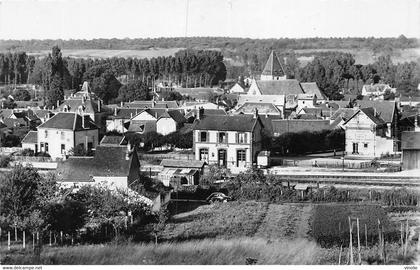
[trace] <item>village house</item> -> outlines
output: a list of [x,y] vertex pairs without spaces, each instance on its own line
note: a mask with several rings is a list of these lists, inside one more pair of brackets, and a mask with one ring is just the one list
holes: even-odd
[[235,93],[242,94],[246,93],[246,92],[243,86],[240,85],[242,84],[236,83],[235,83],[232,88],[230,88],[229,92],[231,93]]
[[[61,187],[66,188],[79,188],[85,185],[96,185],[101,184],[113,189],[121,189],[129,192],[133,192],[130,187],[141,180],[140,171],[140,162],[135,148],[131,148],[129,144],[120,146],[104,144],[96,147],[95,155],[92,157],[71,157],[67,160],[58,163],[57,174],[57,180]],[[152,211],[157,211],[170,200],[170,192],[147,192],[147,197],[152,207]],[[145,196],[143,193],[137,195]]]
[[216,164],[229,169],[234,173],[246,170],[248,168],[252,167],[256,160],[258,152],[261,151],[263,125],[257,111],[252,115],[211,116],[202,117],[198,115],[194,128],[193,146],[196,160],[204,161],[208,164]]
[[141,111],[130,119],[130,124],[128,130],[130,132],[142,134],[153,131],[166,135],[170,133],[174,132],[181,128],[186,121],[185,117],[182,114],[179,110],[160,109],[154,108],[149,108]]
[[88,151],[94,149],[98,144],[99,137],[98,128],[95,123],[91,120],[89,116],[68,112],[59,112],[47,121],[39,126],[37,134],[38,151],[48,153],[53,158],[61,158],[71,153],[71,150],[80,145]]
[[202,107],[189,111],[185,116],[185,117],[188,123],[193,123],[194,121],[197,117],[198,112],[200,111],[200,115],[202,116],[221,115],[227,115],[226,111],[223,109],[210,109],[200,108]]
[[176,187],[185,186],[198,185],[200,177],[202,174],[204,166],[204,161],[194,160],[183,160],[163,159],[160,164],[164,169],[159,173],[158,178],[165,186],[169,186]]
[[395,94],[396,92],[396,88],[393,88],[388,85],[388,84],[376,83],[378,84],[363,85],[362,90],[362,94],[363,96],[372,97],[381,97],[383,100],[383,95],[388,91]]
[[257,110],[259,114],[263,116],[266,115],[274,115],[282,117],[282,111],[275,106],[274,104],[270,103],[255,103],[247,102],[238,107],[235,111],[235,114],[250,114],[250,115],[254,114],[256,110]]
[[320,90],[316,82],[301,82],[300,84],[305,94],[312,94],[316,96],[316,102],[319,103],[325,103],[328,99],[324,93]]
[[387,124],[382,118],[375,108],[364,108],[357,110],[357,112],[344,123],[345,135],[345,150],[347,155],[355,156],[374,157],[379,157],[385,154],[391,154],[395,152],[394,144],[394,140],[387,136],[388,129]]
[[143,109],[131,108],[114,107],[112,115],[108,115],[106,121],[106,131],[108,132],[112,131],[116,131],[120,133],[124,133],[127,132],[130,124],[130,119],[134,116],[138,114],[138,112],[142,110]]

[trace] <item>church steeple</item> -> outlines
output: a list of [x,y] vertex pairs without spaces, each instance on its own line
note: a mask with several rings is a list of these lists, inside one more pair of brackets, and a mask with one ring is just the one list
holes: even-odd
[[282,66],[275,52],[271,51],[270,55],[262,72],[261,76],[261,80],[282,80],[286,79],[286,75]]

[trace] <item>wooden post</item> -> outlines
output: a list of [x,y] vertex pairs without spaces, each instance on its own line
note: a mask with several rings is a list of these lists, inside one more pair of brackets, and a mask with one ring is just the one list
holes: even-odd
[[403,227],[403,222],[401,222],[400,227],[400,240],[401,250],[401,254],[405,253],[403,251],[404,246],[403,239],[404,236],[402,235],[404,234]]
[[378,252],[381,259],[383,259],[382,257],[383,253],[381,249],[382,249],[382,238],[381,240],[382,235],[380,225],[380,221],[378,218],[378,248],[379,246]]
[[27,248],[26,247],[26,241],[25,234],[25,230],[23,230],[22,234],[23,232],[23,243],[22,241],[23,249]]
[[339,252],[338,265],[341,265],[341,261],[342,251],[342,246],[341,244]]
[[32,240],[33,246],[33,250],[35,250],[35,235],[36,234],[32,233],[32,237],[33,241]]
[[52,233],[53,232],[49,231],[49,246],[52,246]]
[[63,231],[60,231],[60,233],[61,245],[63,245]]
[[367,225],[365,222],[365,243],[366,249],[368,246],[368,242],[367,229]]
[[405,239],[404,252],[404,257],[406,257],[408,247],[408,243],[409,231],[408,219],[407,218],[406,225]]
[[357,231],[358,247],[358,264],[361,265],[361,257],[360,244],[360,240],[359,225],[359,218],[357,218]]
[[17,226],[15,225],[14,229],[15,233],[15,242],[19,241],[18,240],[17,232],[18,234],[17,230]]
[[349,225],[349,244],[350,260],[350,265],[353,265],[353,257],[352,240],[352,226],[351,219],[352,218],[348,217]]
[[10,231],[8,231],[8,250],[10,250],[11,249],[10,244],[11,241],[10,236]]

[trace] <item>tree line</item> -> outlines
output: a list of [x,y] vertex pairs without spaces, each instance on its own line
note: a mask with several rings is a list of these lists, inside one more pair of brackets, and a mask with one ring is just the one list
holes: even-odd
[[[212,86],[226,79],[226,67],[223,62],[223,56],[220,51],[204,50],[184,50],[177,52],[174,56],[150,58],[152,59],[122,58],[88,59],[63,57],[59,46],[54,46],[51,53],[42,58],[36,58],[28,55],[24,52],[19,52],[0,54],[0,83],[9,84],[31,83],[41,85],[46,92],[45,96],[47,106],[54,106],[58,100],[60,101],[64,99],[63,89],[70,89],[79,90],[83,81],[89,81],[95,93],[107,103],[119,97],[123,102],[130,98],[135,99],[140,99],[148,98],[147,91],[160,80],[166,80],[174,82],[185,87]],[[120,95],[121,82],[121,76],[125,77],[129,86],[125,87]],[[138,94],[127,93],[127,89],[142,89]]]
[[48,50],[57,44],[64,49],[99,49],[142,50],[152,48],[217,48],[229,50],[248,51],[254,51],[259,48],[265,50],[293,49],[291,50],[306,49],[331,48],[346,49],[368,48],[371,49],[388,47],[401,49],[408,48],[417,48],[419,44],[419,40],[415,38],[408,38],[402,35],[396,38],[353,37],[339,38],[322,38],[318,37],[310,38],[282,38],[260,39],[225,37],[184,37],[162,38],[108,39],[96,39],[88,40],[84,39],[58,40],[47,39],[41,40],[34,39],[28,40],[1,40],[0,50]]
[[294,53],[283,54],[284,58],[280,56],[280,61],[284,61],[284,67],[288,78],[295,78],[302,82],[316,82],[320,88],[330,99],[337,100],[342,99],[344,93],[360,94],[363,84],[380,83],[385,83],[397,89],[400,94],[404,96],[418,96],[417,88],[420,82],[420,60],[395,64],[392,61],[390,56],[380,56],[373,64],[361,65],[355,64],[355,60],[353,55],[349,53],[332,52],[323,56],[317,56],[304,67],[300,67],[300,63]]

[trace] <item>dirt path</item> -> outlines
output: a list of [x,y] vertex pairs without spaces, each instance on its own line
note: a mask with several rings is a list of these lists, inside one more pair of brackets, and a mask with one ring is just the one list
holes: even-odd
[[311,214],[312,206],[309,204],[270,204],[266,215],[254,236],[260,238],[272,240],[304,238],[308,238],[307,232],[309,231],[309,218]]

